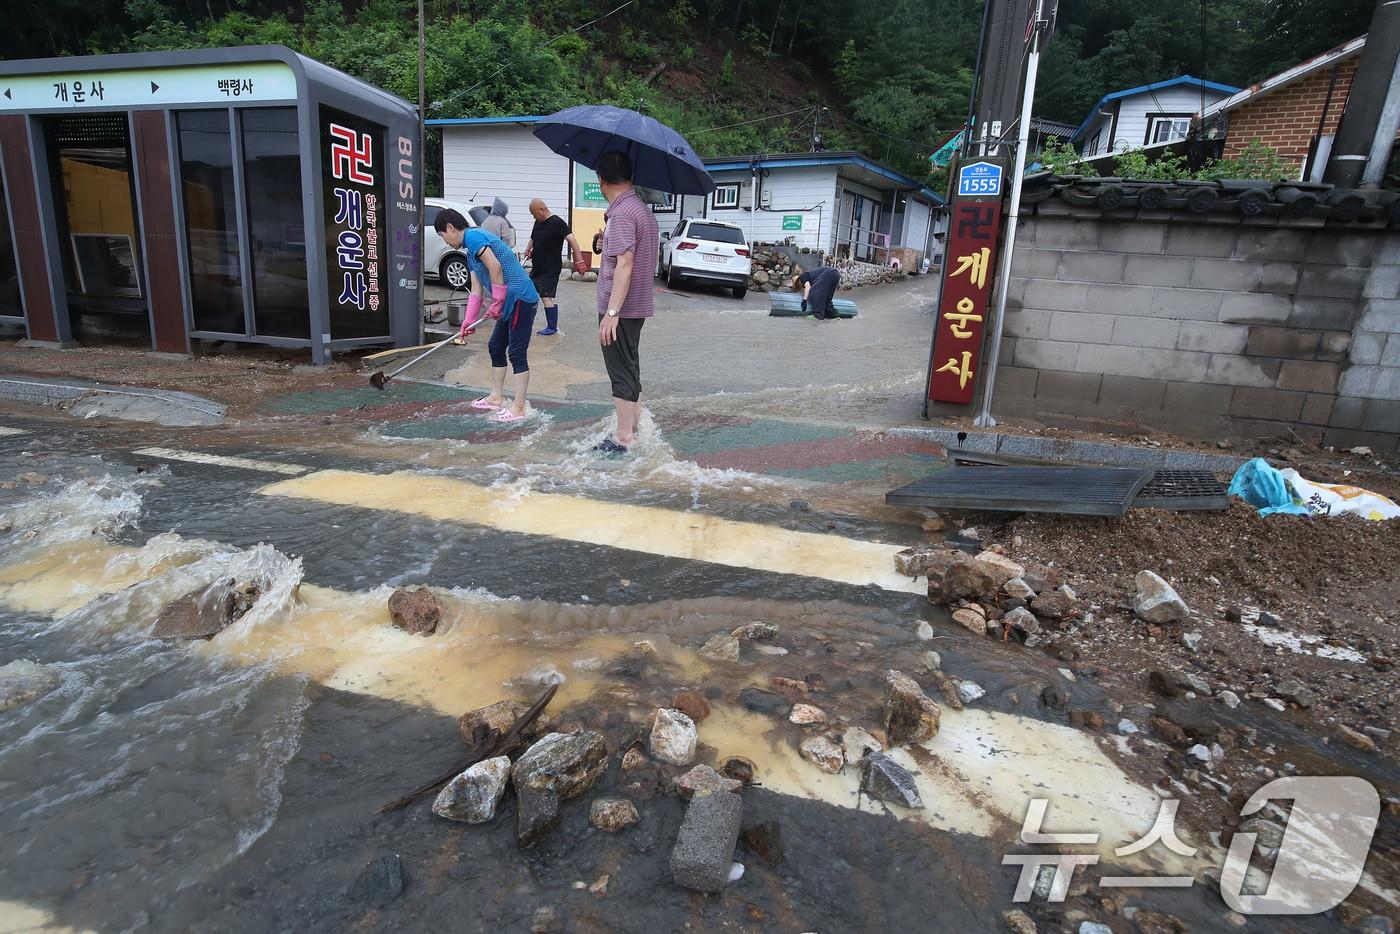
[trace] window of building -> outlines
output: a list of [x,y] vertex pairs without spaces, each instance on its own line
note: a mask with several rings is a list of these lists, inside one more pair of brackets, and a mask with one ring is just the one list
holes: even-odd
[[1167,115],[1150,116],[1146,144],[1153,144],[1166,143],[1186,139],[1190,124],[1190,115]]
[[228,109],[182,111],[176,115],[179,144],[180,174],[189,262],[189,280],[195,330],[236,334],[246,333],[234,168],[233,142]]
[[711,207],[715,209],[736,209],[739,205],[739,184],[722,184],[717,185],[711,196]]
[[1102,129],[1091,137],[1083,152],[1083,155],[1090,156],[1099,154],[1102,135]]
[[258,335],[309,339],[309,327],[304,210],[296,108],[259,108],[240,111],[252,276],[255,324]]
[[662,200],[662,204],[651,204],[650,206],[653,213],[669,213],[675,211],[675,198],[674,194],[667,192],[656,192]]

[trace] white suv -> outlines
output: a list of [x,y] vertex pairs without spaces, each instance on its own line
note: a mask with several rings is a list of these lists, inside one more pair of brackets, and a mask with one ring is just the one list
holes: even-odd
[[465,218],[470,226],[480,226],[467,205],[438,198],[426,198],[425,203],[425,222],[423,251],[424,271],[428,277],[435,277],[444,285],[452,289],[465,289],[469,283],[469,271],[466,255],[462,252],[449,247],[433,227],[439,211],[448,208],[455,209]]
[[687,218],[680,221],[673,231],[663,234],[658,273],[666,275],[667,285],[675,287],[682,279],[731,286],[735,297],[741,298],[745,295],[752,264],[750,249],[742,228],[734,224],[702,218]]

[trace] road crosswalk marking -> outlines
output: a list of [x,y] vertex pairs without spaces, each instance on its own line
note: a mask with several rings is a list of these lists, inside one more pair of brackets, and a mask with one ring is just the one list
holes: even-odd
[[305,473],[312,468],[299,465],[282,463],[232,456],[218,455],[158,447],[145,447],[132,451],[137,455],[177,461],[229,467],[292,476],[297,476]]
[[297,498],[353,507],[420,515],[435,519],[739,568],[800,576],[903,593],[923,593],[927,585],[896,573],[892,558],[903,546],[780,528],[697,513],[600,501],[566,495],[532,492],[520,498],[459,479],[408,472],[377,474],[337,470],[323,470],[261,488],[261,494]]

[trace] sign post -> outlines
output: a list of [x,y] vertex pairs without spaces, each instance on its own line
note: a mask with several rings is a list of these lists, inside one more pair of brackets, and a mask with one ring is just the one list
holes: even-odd
[[1013,257],[1019,216],[1019,210],[1040,54],[1049,33],[1056,7],[1055,0],[1031,0],[1031,15],[1027,30],[1028,50],[1027,65],[1018,132],[1018,143],[1015,152],[1004,254],[1001,259],[997,289],[997,304],[982,397],[981,411],[973,423],[979,427],[994,427],[996,423],[991,411]]
[[966,404],[971,403],[980,362],[986,313],[991,293],[992,272],[996,267],[1002,208],[1003,166],[994,160],[982,159],[958,166],[949,224],[926,393],[926,401]]

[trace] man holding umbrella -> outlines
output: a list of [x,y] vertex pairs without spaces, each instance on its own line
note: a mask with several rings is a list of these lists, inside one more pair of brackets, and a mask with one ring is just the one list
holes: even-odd
[[609,206],[606,215],[598,287],[599,337],[612,385],[617,417],[616,432],[597,446],[606,453],[623,453],[634,438],[640,421],[640,369],[638,345],[642,323],[653,314],[653,272],[659,253],[659,232],[653,213],[634,191],[634,183],[669,193],[708,195],[716,186],[691,146],[676,131],[636,111],[603,105],[582,105],[557,112],[541,120],[532,132],[556,153],[596,171]]
[[606,152],[599,159],[595,169],[599,177],[601,190],[609,205],[606,212],[602,259],[597,288],[600,344],[611,384],[617,419],[615,433],[598,444],[599,451],[621,455],[634,440],[640,421],[640,371],[639,344],[643,322],[654,314],[653,278],[659,247],[659,229],[654,214],[635,192],[631,160],[622,152]]

